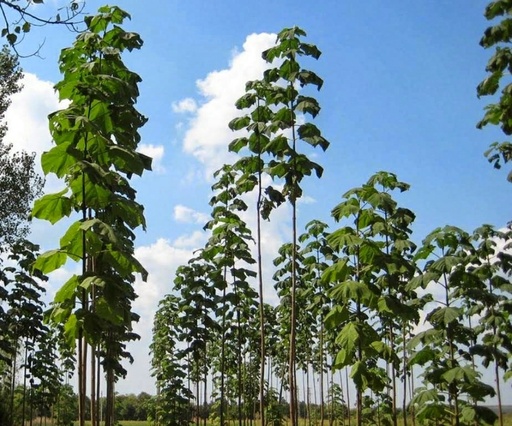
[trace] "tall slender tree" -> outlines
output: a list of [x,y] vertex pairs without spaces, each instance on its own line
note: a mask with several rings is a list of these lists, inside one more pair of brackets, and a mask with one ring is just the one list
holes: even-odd
[[151,159],[136,151],[140,138],[138,130],[147,120],[135,108],[141,78],[125,66],[121,58],[122,51],[141,48],[142,41],[137,34],[124,31],[120,25],[130,16],[118,7],[101,7],[98,15],[85,18],[87,30],[79,35],[72,47],[63,50],[60,57],[60,69],[65,78],[55,86],[61,98],[69,101],[68,107],[50,115],[50,130],[55,146],[41,157],[44,174],[52,173],[65,181],[66,186],[62,191],[42,197],[34,205],[33,216],[54,223],[75,212],[80,216],[69,228],[60,241],[60,247],[40,255],[34,267],[46,273],[61,267],[68,258],[82,263],[81,275],[73,275],[56,294],[49,320],[63,326],[70,345],[78,344],[78,365],[80,425],[84,425],[85,417],[88,347],[102,347],[107,384],[106,426],[110,426],[114,421],[113,401],[115,380],[123,370],[119,368],[120,357],[125,353],[122,341],[133,340],[132,323],[136,318],[130,306],[136,296],[133,289],[134,273],[140,273],[145,280],[147,273],[134,256],[134,229],[145,224],[142,206],[135,201],[136,192],[128,183],[133,174],[140,175],[151,167]]
[[[249,131],[249,137],[238,138],[230,144],[230,149],[236,153],[247,147],[252,154],[249,158],[250,167],[240,163],[249,175],[258,176],[253,179],[258,186],[258,213],[267,219],[272,209],[287,199],[292,207],[292,257],[295,261],[297,238],[297,201],[302,195],[301,184],[303,177],[316,173],[319,178],[323,172],[321,166],[310,160],[306,154],[301,152],[298,145],[301,141],[312,147],[320,146],[324,150],[330,145],[314,124],[307,122],[299,124],[298,115],[314,117],[319,113],[320,107],[315,98],[299,94],[298,87],[314,86],[319,90],[324,82],[313,72],[301,67],[298,57],[310,57],[318,60],[321,53],[316,46],[306,43],[300,39],[307,35],[302,29],[295,27],[283,29],[278,35],[276,45],[263,53],[263,59],[272,64],[278,64],[266,71],[262,80],[248,83],[247,88],[248,93],[236,103],[239,108],[254,108],[250,114],[233,120],[229,126],[236,131],[244,128]],[[296,308],[295,303],[297,273],[293,270],[291,276],[291,316],[289,360],[289,377],[291,393],[290,416],[293,426],[297,425],[297,405],[295,375]],[[273,179],[282,181],[282,189],[277,189],[270,184],[265,190],[265,197],[262,196],[262,173],[263,169]],[[262,360],[264,360],[264,342],[262,338]],[[260,398],[263,399],[262,383],[260,383]],[[261,377],[264,378],[264,364],[261,368]],[[263,288],[260,280],[260,294]],[[262,423],[264,423],[262,404]]]
[[[414,275],[415,267],[408,255],[415,247],[408,237],[410,231],[409,227],[415,216],[409,209],[400,208],[391,195],[392,190],[406,191],[410,185],[398,180],[393,173],[377,172],[362,186],[350,190],[344,194],[344,200],[331,211],[335,221],[343,221],[342,226],[326,238],[333,250],[340,253],[340,258],[325,270],[321,279],[334,286],[328,294],[333,298],[334,306],[325,321],[329,328],[338,330],[336,341],[341,347],[334,361],[334,368],[351,367],[351,376],[356,389],[357,425],[363,424],[363,404],[371,401],[363,395],[368,390],[391,406],[386,408],[391,414],[391,421],[396,424],[396,411],[393,400],[381,393],[389,386],[393,390],[394,377],[388,377],[378,360],[397,366],[398,362],[397,347],[390,342],[389,333],[394,333],[397,328],[392,318],[399,321],[416,321],[420,318],[416,307],[407,305],[400,296],[405,294],[406,278]],[[378,333],[384,329],[384,336]]]
[[417,418],[421,421],[432,419],[441,422],[445,421],[457,426],[469,421],[476,419],[481,423],[493,424],[496,418],[495,414],[486,407],[474,405],[474,401],[483,401],[486,397],[495,395],[494,389],[480,381],[481,374],[470,361],[469,350],[475,339],[475,330],[465,321],[466,311],[464,302],[467,295],[479,290],[480,284],[468,269],[472,256],[473,249],[469,234],[457,227],[447,226],[435,230],[425,238],[423,246],[415,256],[419,259],[427,259],[423,273],[413,278],[410,283],[411,287],[421,286],[425,288],[435,282],[441,290],[434,306],[425,316],[431,327],[417,334],[409,343],[410,347],[418,349],[412,357],[409,363],[423,365],[424,386],[418,389],[412,403],[418,405]]

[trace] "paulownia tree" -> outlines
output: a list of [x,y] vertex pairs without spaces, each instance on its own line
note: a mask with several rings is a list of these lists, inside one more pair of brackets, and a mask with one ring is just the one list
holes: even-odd
[[138,318],[132,311],[131,305],[136,296],[133,289],[134,273],[140,273],[145,281],[147,273],[134,256],[134,229],[145,224],[142,206],[135,201],[136,191],[128,184],[131,177],[151,168],[151,159],[136,151],[140,138],[138,130],[147,120],[135,108],[141,78],[125,66],[121,58],[122,51],[138,49],[143,45],[138,34],[124,31],[120,25],[130,16],[118,7],[101,7],[98,15],[85,17],[87,30],[79,35],[72,47],[63,50],[60,57],[60,70],[65,77],[56,86],[60,99],[69,101],[68,107],[50,114],[50,130],[55,146],[42,156],[42,167],[45,174],[53,173],[66,184],[62,191],[44,196],[35,202],[33,217],[48,220],[53,224],[74,213],[79,215],[60,240],[60,246],[39,256],[34,267],[48,273],[62,267],[68,259],[81,262],[82,272],[72,276],[57,293],[48,316],[49,321],[63,325],[65,334],[70,345],[78,344],[78,366],[80,425],[85,423],[85,413],[88,348],[91,347],[91,405],[95,419],[96,396],[95,369],[100,367],[94,362],[101,356],[107,379],[106,426],[112,425],[113,419],[114,381],[125,373],[120,364],[121,359],[128,356],[123,343],[137,337],[132,331],[132,322]]
[[473,273],[471,266],[474,251],[469,233],[453,226],[448,226],[434,230],[426,237],[421,248],[415,257],[426,260],[423,273],[418,275],[411,280],[409,286],[413,288],[432,286],[439,286],[438,296],[434,300],[435,304],[427,311],[426,318],[430,327],[417,334],[409,343],[410,347],[417,350],[409,361],[422,366],[423,386],[419,387],[412,402],[418,407],[417,418],[422,422],[433,420],[440,422],[449,422],[456,426],[470,423],[476,420],[480,424],[493,424],[497,416],[489,408],[475,404],[495,395],[495,390],[481,381],[481,372],[477,370],[470,355],[470,349],[477,339],[474,328],[469,326],[467,319],[476,313],[466,307],[473,305],[471,298],[482,289],[481,282]]
[[[230,127],[235,130],[247,129],[249,136],[236,139],[230,145],[230,150],[237,153],[244,149],[249,150],[249,156],[237,163],[241,171],[252,177],[252,186],[247,186],[250,191],[257,185],[258,194],[257,209],[263,218],[269,218],[272,209],[286,200],[291,204],[292,239],[292,267],[290,285],[290,337],[289,354],[290,416],[293,426],[297,425],[297,410],[295,361],[296,323],[297,314],[295,300],[297,288],[297,273],[294,268],[297,251],[297,202],[302,196],[302,179],[314,173],[320,178],[323,171],[321,166],[308,158],[306,146],[327,150],[329,143],[322,135],[317,126],[310,122],[301,123],[299,117],[315,118],[320,110],[320,106],[315,98],[301,94],[299,88],[312,87],[321,88],[323,80],[314,72],[302,67],[299,61],[300,57],[318,59],[321,53],[315,45],[303,42],[301,38],[307,35],[300,27],[284,28],[278,35],[276,45],[263,53],[263,58],[273,66],[265,72],[262,80],[247,83],[246,93],[237,103],[238,108],[252,110],[249,114],[231,121]],[[262,336],[261,350],[260,408],[262,424],[264,424],[263,384],[265,352],[264,340]],[[270,185],[265,188],[263,195],[262,180],[262,172],[283,186]],[[260,332],[263,336],[263,315],[260,311]],[[260,295],[263,288],[260,268]],[[261,296],[259,306],[263,306]]]
[[[357,426],[363,424],[363,417],[373,413],[373,405],[383,401],[372,401],[365,392],[370,391],[385,402],[385,407],[389,414],[388,422],[397,423],[395,377],[399,367],[398,348],[389,335],[401,330],[403,322],[416,322],[419,317],[416,307],[407,305],[406,301],[410,296],[405,290],[406,279],[414,273],[415,267],[409,256],[416,246],[409,240],[410,226],[415,216],[410,210],[400,207],[392,197],[392,191],[406,191],[410,185],[399,181],[394,174],[379,171],[362,186],[345,192],[343,201],[332,210],[333,219],[342,223],[341,227],[328,235],[327,240],[333,251],[341,256],[322,274],[322,280],[332,285],[329,295],[333,300],[334,306],[325,320],[328,328],[337,331],[336,342],[341,346],[333,363],[335,368],[349,367],[356,390]],[[382,361],[391,366],[393,377],[388,377],[382,366]],[[393,393],[390,399],[383,391],[389,387]],[[364,405],[369,405],[369,410],[363,411]]]

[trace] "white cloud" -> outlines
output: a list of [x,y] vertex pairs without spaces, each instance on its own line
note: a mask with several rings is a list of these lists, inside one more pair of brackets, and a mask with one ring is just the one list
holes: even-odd
[[165,149],[163,145],[141,144],[140,143],[138,151],[152,158],[153,159],[152,164],[153,171],[158,172],[156,173],[161,173],[165,172],[165,168],[162,165],[162,161],[164,154]]
[[41,80],[35,74],[25,73],[22,81],[23,89],[18,93],[12,96],[12,103],[6,113],[5,118],[9,128],[6,136],[5,141],[12,144],[16,149],[23,150],[30,152],[35,152],[39,155],[43,152],[51,148],[51,138],[48,125],[48,114],[60,108],[58,98],[53,88],[53,83]]
[[[54,90],[52,82],[40,80],[36,75],[26,72],[22,80],[23,88],[19,93],[12,95],[12,102],[5,115],[5,119],[8,125],[8,131],[4,139],[5,143],[11,143],[16,150],[24,150],[30,153],[34,152],[36,156],[36,169],[42,176],[42,170],[40,166],[40,157],[43,152],[49,150],[52,146],[52,142],[48,122],[48,114],[62,108],[64,103],[59,103],[57,95]],[[59,190],[62,186],[53,175],[46,178],[45,192],[53,192]]]
[[205,177],[209,180],[213,172],[229,161],[235,156],[228,154],[227,146],[234,137],[233,133],[228,127],[229,121],[241,114],[234,105],[237,99],[244,94],[246,81],[260,79],[267,65],[261,57],[262,51],[272,46],[277,38],[274,34],[261,33],[249,35],[246,40],[240,53],[235,53],[228,68],[222,70],[209,73],[206,78],[197,82],[197,86],[201,95],[205,100],[195,113],[186,132],[183,145],[184,151],[196,157],[205,167]]
[[173,102],[172,105],[172,111],[176,113],[195,113],[198,107],[196,101],[192,98],[186,98],[178,102]]
[[176,205],[174,208],[174,218],[177,222],[188,223],[193,223],[203,225],[210,219],[209,215],[204,213],[198,212],[190,208],[183,205]]
[[126,365],[128,372],[127,379],[119,382],[117,389],[120,393],[138,393],[142,392],[155,393],[154,381],[150,375],[150,362],[149,349],[152,339],[153,318],[158,308],[158,304],[164,296],[172,291],[174,278],[177,267],[186,264],[192,255],[192,250],[183,248],[178,248],[166,239],[161,238],[151,245],[139,247],[135,250],[135,256],[147,270],[149,274],[147,282],[143,282],[138,276],[135,283],[135,290],[138,296],[133,305],[133,311],[140,315],[140,321],[134,325],[134,331],[141,336],[140,340],[128,344],[127,349],[135,359],[134,364],[130,366]]
[[296,201],[299,204],[312,204],[316,203],[316,199],[312,197],[307,195],[304,195]]
[[165,294],[171,291],[172,287],[172,281],[176,267],[187,262],[191,254],[191,250],[175,247],[166,239],[160,238],[155,243],[148,246],[138,247],[135,251],[135,256],[147,270],[149,274],[148,281],[145,283],[138,279],[135,284],[136,291],[139,296],[134,305],[136,311],[151,312],[156,309],[157,304]]
[[193,250],[198,249],[204,246],[206,242],[207,238],[206,232],[199,231],[195,231],[190,235],[185,235],[181,236],[174,241],[174,246],[178,248],[191,249]]

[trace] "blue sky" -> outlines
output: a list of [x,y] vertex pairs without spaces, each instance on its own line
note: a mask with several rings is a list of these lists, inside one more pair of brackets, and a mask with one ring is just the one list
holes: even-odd
[[[152,381],[133,372],[148,371],[148,349],[152,317],[159,299],[171,289],[174,269],[186,261],[191,251],[205,244],[201,228],[209,213],[211,173],[226,158],[227,144],[235,137],[226,127],[234,115],[233,100],[242,95],[244,82],[259,77],[264,66],[258,54],[272,43],[281,28],[297,25],[308,31],[307,41],[317,45],[323,53],[318,62],[308,61],[307,65],[324,79],[324,88],[316,95],[323,109],[315,122],[331,144],[327,153],[316,152],[316,160],[326,169],[321,181],[311,177],[305,185],[306,201],[299,206],[299,220],[302,225],[315,218],[329,222],[330,211],[348,189],[363,184],[375,171],[388,170],[412,185],[410,191],[397,198],[417,214],[413,237],[418,243],[434,228],[452,223],[470,232],[484,222],[503,227],[510,219],[511,185],[505,180],[507,170],[495,171],[482,155],[491,142],[504,139],[498,129],[477,130],[475,126],[490,99],[476,99],[476,85],[485,77],[485,65],[491,54],[477,44],[488,23],[482,16],[486,1],[453,0],[449,2],[357,0],[308,2],[300,1],[241,1],[167,0],[144,2],[118,0],[117,4],[133,16],[124,28],[138,32],[145,42],[141,51],[126,54],[125,62],[143,78],[138,109],[150,119],[141,132],[145,151],[155,154],[155,171],[134,182],[140,201],[145,205],[148,231],[137,235],[137,255],[151,273],[148,284],[136,283],[140,296],[136,308],[143,318],[137,329],[144,338],[131,348],[137,360],[128,377],[117,389],[121,392],[154,392]],[[27,74],[24,92],[15,98],[8,117],[10,128],[9,139],[19,147],[40,152],[50,147],[45,115],[58,107],[51,88],[60,78],[57,61],[59,51],[72,43],[75,35],[62,28],[34,28],[21,48],[26,54],[44,39],[40,57],[22,59],[21,64]],[[287,240],[289,225],[285,206],[266,227],[266,257],[271,260],[277,247]],[[61,228],[35,222],[33,240],[47,249],[55,248]],[[74,268],[72,264],[51,278],[50,294]],[[103,2],[87,1],[86,12],[94,13]],[[57,8],[64,0],[47,1]],[[60,187],[50,180],[49,189]]]

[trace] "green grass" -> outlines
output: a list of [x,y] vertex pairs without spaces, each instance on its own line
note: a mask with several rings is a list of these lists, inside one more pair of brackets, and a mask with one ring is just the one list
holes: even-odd
[[[124,420],[120,420],[118,424],[124,426],[149,426],[151,422],[145,421],[140,421]],[[91,426],[91,421],[87,421],[85,422],[86,426]],[[78,421],[75,421],[74,426],[78,426]],[[100,422],[100,425],[103,426],[105,422]]]
[[[118,422],[122,426],[148,426],[151,424],[146,421],[138,421],[122,420]],[[512,426],[512,413],[504,415],[504,426]],[[255,421],[254,426],[259,426],[259,422]],[[91,426],[91,422],[86,422],[86,426]],[[74,426],[78,426],[78,422],[74,422]],[[300,422],[299,422],[301,426],[307,426]],[[105,422],[101,422],[100,425],[103,426]],[[355,418],[352,422],[353,426]],[[329,422],[324,423],[327,425]],[[337,423],[340,425],[341,426],[341,423]],[[498,422],[495,423],[498,425]],[[192,426],[196,424],[194,423]],[[411,424],[411,422],[408,423]],[[344,424],[347,425],[347,423]]]

